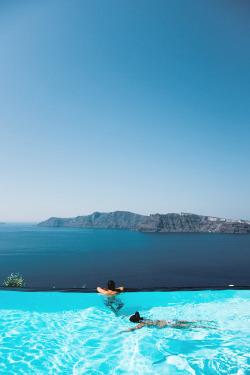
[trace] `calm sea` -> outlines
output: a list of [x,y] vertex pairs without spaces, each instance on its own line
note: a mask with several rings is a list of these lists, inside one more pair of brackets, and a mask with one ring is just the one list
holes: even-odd
[[22,274],[26,282],[26,287],[45,287],[68,288],[80,287],[85,284],[88,289],[105,284],[108,279],[113,279],[119,284],[129,287],[142,288],[151,287],[224,286],[231,284],[242,286],[250,285],[250,235],[198,234],[150,234],[134,232],[125,230],[67,228],[44,228],[31,225],[6,225],[0,225],[0,286],[9,274],[18,272]]

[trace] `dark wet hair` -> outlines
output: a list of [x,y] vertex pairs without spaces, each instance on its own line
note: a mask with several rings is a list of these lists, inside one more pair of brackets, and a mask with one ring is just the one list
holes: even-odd
[[114,291],[115,291],[115,282],[113,280],[109,280],[108,283],[108,289]]
[[142,316],[141,318],[139,312],[135,312],[135,314],[130,317],[130,321],[134,323],[141,323],[139,322],[143,320]]

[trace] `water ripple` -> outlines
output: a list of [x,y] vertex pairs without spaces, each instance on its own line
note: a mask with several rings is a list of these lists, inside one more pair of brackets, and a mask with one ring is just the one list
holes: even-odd
[[[0,310],[0,372],[7,375],[16,374],[34,375],[67,374],[116,374],[158,374],[207,375],[230,374],[245,375],[249,374],[250,357],[248,351],[250,340],[249,313],[250,309],[250,299],[237,297],[199,303],[172,303],[166,306],[158,306],[140,310],[143,315],[152,318],[176,318],[188,320],[199,319],[215,320],[218,330],[201,329],[185,330],[144,328],[140,330],[119,335],[116,333],[131,326],[125,318],[114,316],[110,311],[104,310],[103,306],[85,308],[81,310],[49,312],[14,310]],[[152,292],[151,307],[154,298]]]

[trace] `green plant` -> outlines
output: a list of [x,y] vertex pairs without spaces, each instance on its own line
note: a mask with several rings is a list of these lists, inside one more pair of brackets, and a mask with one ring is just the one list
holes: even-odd
[[25,283],[23,278],[18,272],[17,274],[11,273],[11,275],[7,277],[3,284],[8,287],[25,287]]

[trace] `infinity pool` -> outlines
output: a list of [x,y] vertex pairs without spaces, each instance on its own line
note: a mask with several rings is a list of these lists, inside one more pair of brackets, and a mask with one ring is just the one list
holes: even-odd
[[250,374],[250,290],[239,291],[227,290],[228,291],[156,292],[146,292],[126,293],[120,297],[124,305],[120,314],[130,315],[138,310],[142,316],[154,319],[213,320],[217,323],[206,323],[217,326],[216,330],[200,328],[192,329],[179,329],[169,328],[159,329],[145,327],[137,331],[118,334],[119,331],[135,326],[124,317],[117,317],[104,304],[104,297],[94,293],[30,292],[0,291],[0,373],[7,374],[92,374],[180,374],[184,375],[189,374],[233,374],[237,375]]

